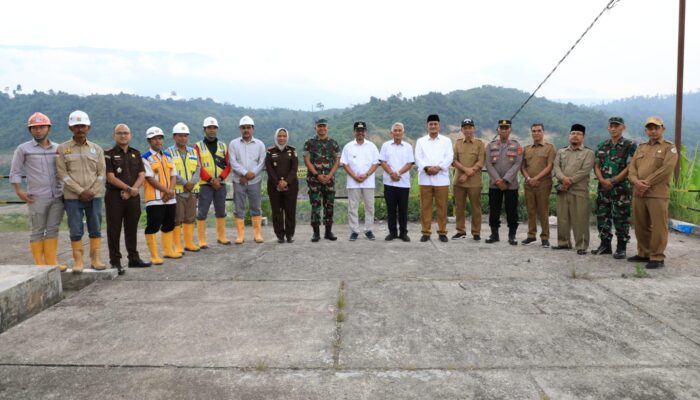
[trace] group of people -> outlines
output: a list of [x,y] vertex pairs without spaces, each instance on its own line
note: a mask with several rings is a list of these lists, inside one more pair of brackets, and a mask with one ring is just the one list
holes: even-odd
[[[391,139],[380,147],[366,139],[367,123],[358,120],[353,126],[354,139],[342,148],[330,136],[327,119],[315,120],[315,135],[304,143],[303,153],[311,210],[312,242],[321,241],[320,225],[323,221],[325,240],[338,240],[332,231],[336,172],[342,166],[347,175],[349,241],[356,241],[361,234],[374,241],[375,170],[382,168],[389,234],[384,239],[410,241],[407,227],[411,169],[417,166],[421,214],[421,242],[430,241],[435,208],[439,241],[447,242],[447,215],[450,180],[449,168],[454,168],[453,187],[456,227],[453,240],[465,239],[467,201],[471,210],[471,236],[481,241],[481,214],[482,168],[488,172],[489,243],[499,242],[500,215],[505,203],[509,245],[517,245],[519,175],[523,175],[528,224],[527,238],[520,243],[526,245],[536,242],[538,220],[542,247],[549,247],[549,199],[553,186],[556,190],[557,244],[552,250],[575,249],[580,256],[586,254],[589,246],[589,183],[592,170],[598,180],[597,215],[600,244],[593,254],[612,254],[613,225],[618,242],[613,257],[624,260],[633,210],[638,253],[627,260],[646,263],[646,268],[663,268],[668,234],[667,224],[671,174],[679,156],[673,144],[663,139],[665,128],[662,119],[651,116],[644,125],[649,140],[638,146],[623,136],[625,125],[622,117],[611,117],[608,122],[609,139],[600,143],[595,152],[584,145],[586,129],[582,124],[572,124],[568,146],[558,150],[544,140],[545,129],[542,123],[531,124],[532,143],[524,147],[512,137],[512,121],[498,120],[496,138],[486,143],[476,137],[476,122],[468,118],[461,121],[461,137],[454,142],[441,133],[440,116],[431,113],[426,120],[427,134],[417,140],[415,150],[405,139],[404,125],[398,121],[391,126]],[[132,132],[126,124],[117,124],[113,131],[114,147],[106,151],[87,139],[91,124],[87,113],[75,110],[68,118],[72,139],[59,145],[48,139],[52,124],[47,116],[37,112],[30,117],[27,125],[33,139],[15,149],[10,176],[18,197],[27,203],[32,226],[30,246],[36,265],[59,265],[56,254],[58,227],[66,210],[74,261],[73,272],[83,271],[83,217],[87,221],[92,269],[107,268],[100,260],[102,196],[105,202],[110,265],[122,274],[120,239],[123,224],[129,268],[162,264],[156,236],[159,231],[164,258],[181,258],[185,252],[207,249],[206,218],[213,202],[218,244],[231,245],[226,236],[226,180],[231,174],[234,194],[236,245],[244,242],[246,210],[250,211],[255,243],[262,243],[262,172],[267,171],[267,193],[270,201],[274,231],[279,243],[294,242],[299,163],[296,147],[289,145],[289,132],[282,127],[275,132],[275,144],[268,148],[254,136],[255,122],[247,115],[239,120],[240,135],[227,145],[217,140],[218,122],[213,116],[203,119],[204,139],[189,147],[189,127],[180,121],[171,129],[175,145],[164,148],[164,131],[154,126],[145,131],[149,149],[142,154],[131,146]],[[146,207],[145,236],[152,262],[142,261],[135,245],[141,210],[141,190]],[[364,226],[361,231],[357,210],[362,202],[365,210]],[[26,192],[20,187],[22,173],[26,174]],[[195,219],[198,236],[195,244]]]

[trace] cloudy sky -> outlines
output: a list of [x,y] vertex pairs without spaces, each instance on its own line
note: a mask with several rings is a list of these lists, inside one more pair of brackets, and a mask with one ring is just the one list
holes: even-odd
[[[444,93],[489,84],[532,91],[610,0],[434,0],[421,2],[362,0],[347,1],[277,0],[238,1],[225,4],[209,0],[185,1],[85,1],[10,0],[4,3],[0,24],[0,90],[21,85],[24,91],[56,89],[79,94],[124,92],[150,96],[175,92],[181,98],[206,97],[243,106],[306,109],[321,101],[328,109],[366,102],[372,96],[383,98],[399,92],[408,97],[435,91]],[[677,0],[620,0],[612,10],[606,11],[596,25],[538,94],[549,98],[584,102],[640,95],[675,93],[678,4]],[[700,23],[700,2],[689,0],[687,6],[685,91],[700,89]]]

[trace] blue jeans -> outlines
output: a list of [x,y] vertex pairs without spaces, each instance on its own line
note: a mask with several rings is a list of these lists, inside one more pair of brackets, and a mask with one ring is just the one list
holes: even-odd
[[101,238],[102,201],[102,197],[93,199],[91,202],[83,202],[77,199],[65,199],[64,206],[66,211],[70,234],[70,241],[78,241],[82,239],[84,233],[83,220],[84,215],[87,222],[89,238]]

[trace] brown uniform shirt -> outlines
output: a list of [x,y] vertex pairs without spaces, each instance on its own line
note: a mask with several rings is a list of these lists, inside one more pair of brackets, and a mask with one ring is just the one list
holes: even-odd
[[[116,177],[129,186],[133,186],[137,179],[139,172],[145,172],[141,153],[137,150],[131,147],[125,153],[117,144],[113,147],[105,152],[106,173],[112,172]],[[107,181],[106,186],[107,190],[114,190],[121,191],[121,189],[112,185]]]
[[474,138],[467,140],[463,137],[456,140],[454,147],[454,155],[453,160],[457,161],[465,167],[475,167],[479,170],[475,174],[467,178],[466,182],[461,183],[457,180],[464,174],[461,170],[457,169],[454,179],[454,185],[464,187],[482,187],[482,182],[481,169],[483,168],[485,160],[485,151],[484,144],[481,140]]
[[[556,149],[551,143],[533,144],[525,146],[523,160],[523,166],[529,177],[534,177],[544,170],[549,165],[553,163],[556,155]],[[541,178],[540,181],[541,185],[546,186],[552,184],[552,178],[550,173]]]
[[104,151],[100,146],[88,140],[82,145],[77,143],[71,139],[59,145],[57,149],[56,166],[57,174],[64,184],[64,199],[78,199],[80,194],[84,191],[88,190],[94,193],[96,197],[102,197],[105,179],[105,170]]
[[668,199],[670,196],[670,187],[671,177],[678,158],[677,150],[672,142],[663,139],[660,141],[650,141],[639,145],[633,156],[632,161],[629,166],[629,180],[633,184],[640,180],[647,181],[651,186],[643,197],[656,198],[663,198]]
[[573,182],[567,192],[574,195],[587,197],[589,192],[589,184],[591,171],[593,170],[595,157],[593,150],[586,147],[581,147],[574,149],[570,146],[558,150],[555,158],[553,170],[557,179],[561,180],[565,177],[571,178]]
[[290,187],[296,187],[298,184],[297,174],[298,166],[298,158],[296,150],[294,146],[287,145],[282,151],[276,146],[268,147],[265,162],[268,179],[268,187],[276,187],[280,180],[284,179]]

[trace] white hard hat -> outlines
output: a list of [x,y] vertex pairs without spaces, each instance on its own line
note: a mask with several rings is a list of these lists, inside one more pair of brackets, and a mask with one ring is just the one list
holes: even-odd
[[153,126],[146,131],[146,138],[149,139],[150,139],[157,136],[164,136],[164,134],[162,130],[160,128]]
[[69,120],[68,122],[69,126],[81,125],[85,125],[89,126],[91,125],[90,120],[88,116],[85,112],[78,110],[76,110],[69,115]]
[[247,116],[242,117],[239,122],[239,126],[249,125],[253,126],[255,125],[253,119],[250,117],[246,115]]
[[218,122],[214,117],[208,117],[204,119],[203,123],[203,127],[214,126],[219,127]]
[[190,134],[190,131],[187,125],[181,122],[178,122],[173,128],[172,133],[175,134]]

